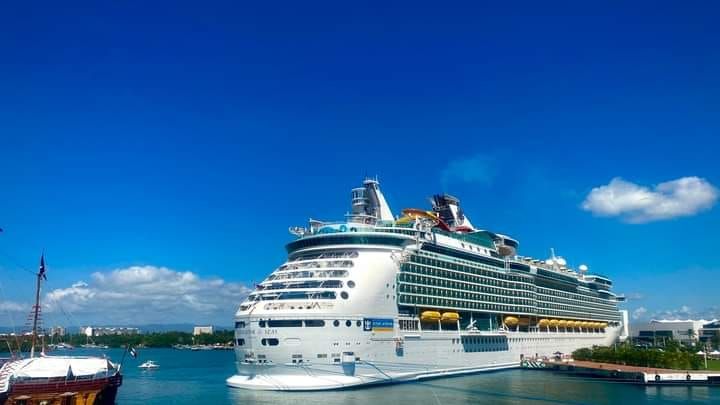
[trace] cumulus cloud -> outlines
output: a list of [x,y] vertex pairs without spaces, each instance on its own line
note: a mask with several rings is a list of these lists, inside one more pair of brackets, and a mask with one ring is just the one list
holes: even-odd
[[643,318],[646,313],[647,313],[647,309],[644,307],[639,307],[635,309],[632,314],[632,318],[637,320]]
[[0,301],[0,311],[12,313],[19,312],[30,312],[30,304],[24,304],[12,301]]
[[651,314],[653,319],[668,319],[672,320],[699,319],[716,319],[720,317],[720,307],[709,307],[699,310],[695,310],[687,305],[683,305],[678,308],[661,310],[655,312]]
[[480,154],[471,157],[454,160],[448,163],[441,173],[441,179],[444,186],[454,182],[489,184],[492,182],[495,176],[494,162],[492,158]]
[[719,194],[718,189],[704,179],[697,177],[684,177],[679,179],[663,182],[651,188],[643,186],[618,178],[612,179],[609,184],[593,188],[580,207],[585,210],[599,216],[616,216],[629,223],[643,223],[686,216],[691,216],[710,208],[716,203]]
[[250,291],[246,286],[236,283],[230,283],[218,278],[203,278],[194,273],[177,271],[163,267],[149,266],[135,266],[106,272],[97,272],[92,274],[89,282],[80,281],[68,287],[55,289],[47,293],[44,302],[47,312],[70,313],[82,323],[92,322],[106,324],[185,323],[203,323],[230,324],[237,306]]
[[720,306],[712,306],[697,310],[687,305],[681,305],[679,308],[662,309],[651,311],[648,310],[644,307],[640,307],[634,310],[631,317],[636,320],[649,320],[653,319],[674,320],[685,320],[689,319],[698,320],[704,319],[707,320],[720,319]]
[[637,292],[631,292],[626,294],[626,299],[629,301],[634,301],[643,300],[645,297],[645,295],[641,293]]

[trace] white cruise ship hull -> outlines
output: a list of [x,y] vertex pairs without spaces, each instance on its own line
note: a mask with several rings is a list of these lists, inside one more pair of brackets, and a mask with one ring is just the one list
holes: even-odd
[[[552,357],[555,352],[570,353],[578,348],[613,344],[620,333],[620,328],[609,328],[603,332],[580,333],[576,332],[559,333],[549,332],[527,333],[519,332],[466,334],[434,332],[409,334],[402,339],[402,354],[398,346],[399,339],[378,337],[365,345],[377,346],[376,350],[367,351],[369,358],[365,359],[361,356],[344,356],[338,364],[317,363],[310,359],[302,363],[276,364],[259,364],[251,362],[238,362],[238,374],[227,379],[227,385],[237,388],[260,390],[304,391],[342,389],[377,384],[395,383],[500,370],[520,367],[522,358],[541,356]],[[508,342],[506,350],[470,352],[464,350],[463,339],[501,337]],[[496,349],[489,345],[486,349]]]

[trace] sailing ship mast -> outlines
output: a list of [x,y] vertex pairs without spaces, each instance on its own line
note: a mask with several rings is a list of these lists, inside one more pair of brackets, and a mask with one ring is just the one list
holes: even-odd
[[41,283],[42,279],[46,279],[45,271],[44,254],[41,256],[39,270],[37,274],[36,291],[35,299],[35,303],[33,307],[33,320],[32,337],[32,341],[30,353],[30,358],[34,357],[35,346],[37,341],[38,335],[38,324],[40,313],[40,297]]

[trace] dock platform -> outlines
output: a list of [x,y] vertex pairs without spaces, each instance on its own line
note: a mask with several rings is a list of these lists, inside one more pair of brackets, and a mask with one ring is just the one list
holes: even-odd
[[720,387],[720,372],[697,370],[679,370],[645,367],[631,366],[618,364],[583,361],[530,360],[525,360],[522,364],[524,368],[557,371],[575,375],[646,385],[714,385]]

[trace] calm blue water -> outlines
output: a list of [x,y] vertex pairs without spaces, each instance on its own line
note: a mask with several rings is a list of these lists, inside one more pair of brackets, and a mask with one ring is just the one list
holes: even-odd
[[[233,351],[180,351],[169,349],[141,349],[138,361],[127,357],[123,367],[125,380],[118,397],[118,404],[243,404],[294,405],[319,402],[352,404],[385,403],[417,405],[432,404],[464,404],[480,402],[498,404],[642,404],[720,403],[720,388],[700,387],[641,387],[627,384],[602,382],[596,380],[565,376],[544,371],[517,370],[478,374],[473,376],[428,380],[423,382],[389,385],[370,388],[328,392],[296,393],[245,391],[226,387],[223,381],[234,372]],[[143,371],[137,368],[141,361],[154,360],[161,366],[157,371]],[[115,361],[119,361],[123,350],[113,349],[104,351]],[[102,354],[102,350],[97,352],[74,350],[75,354]]]

